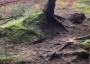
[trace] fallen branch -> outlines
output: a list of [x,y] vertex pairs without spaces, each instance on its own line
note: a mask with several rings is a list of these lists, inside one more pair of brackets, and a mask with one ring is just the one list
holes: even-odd
[[83,36],[75,38],[75,40],[82,40],[88,38],[90,38],[90,35],[87,35]]
[[60,49],[59,51],[61,51],[70,45],[71,45],[71,42],[66,42]]

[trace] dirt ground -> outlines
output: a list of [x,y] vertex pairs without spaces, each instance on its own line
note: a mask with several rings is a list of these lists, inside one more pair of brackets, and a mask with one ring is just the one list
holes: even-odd
[[[46,36],[46,40],[44,40],[44,41],[37,44],[23,45],[19,45],[17,44],[15,48],[16,51],[19,55],[19,59],[22,59],[20,60],[16,60],[15,64],[88,64],[89,60],[88,61],[88,56],[86,54],[88,51],[84,49],[83,45],[82,47],[82,42],[85,40],[74,40],[74,38],[81,37],[89,34],[90,32],[90,28],[89,23],[90,23],[86,18],[85,21],[81,24],[74,24],[67,20],[66,21],[62,21],[63,24],[65,25],[69,32],[64,31],[64,30],[59,27],[53,27],[53,26],[50,28],[46,27],[44,28],[44,32],[47,37]],[[75,12],[71,7],[67,7],[61,10],[57,10],[56,9],[55,14],[59,14],[58,15],[67,19],[69,18],[71,14],[75,13]],[[69,44],[67,43],[71,40],[73,40],[73,43]],[[11,64],[13,63],[12,61]],[[67,12],[68,11],[70,12]]]
[[[87,35],[90,33],[90,21],[86,19],[85,20],[82,24],[74,24],[69,21],[70,20],[62,21],[61,21],[66,27],[67,28],[69,32],[67,32],[62,29],[58,27],[50,27],[52,28],[45,27],[44,30],[46,37],[46,39],[44,41],[37,44],[24,45],[14,44],[15,49],[17,54],[20,56],[18,58],[21,60],[16,59],[14,63],[12,60],[9,64],[15,64],[13,63],[18,64],[89,64],[88,56],[85,53],[89,52],[83,48],[85,47],[82,46],[82,44],[84,40],[74,40],[74,38],[75,38]],[[61,10],[62,9],[55,10],[55,14],[62,17],[66,19],[68,19],[71,15],[72,14],[76,12],[72,7],[68,6],[66,7]],[[73,40],[73,44],[72,42],[71,44],[67,45],[70,40]],[[83,51],[83,55],[82,53]]]

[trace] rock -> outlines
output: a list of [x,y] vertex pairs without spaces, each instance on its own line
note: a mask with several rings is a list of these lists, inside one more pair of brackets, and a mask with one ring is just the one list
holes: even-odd
[[70,20],[72,23],[77,24],[81,24],[84,20],[86,17],[84,13],[75,13],[71,15]]

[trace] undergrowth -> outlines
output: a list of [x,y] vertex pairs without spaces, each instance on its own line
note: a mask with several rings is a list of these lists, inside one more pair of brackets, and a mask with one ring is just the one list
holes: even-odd
[[90,14],[90,6],[89,6],[85,4],[79,3],[77,3],[72,6],[76,8],[75,10],[78,11],[82,12],[86,14]]
[[10,38],[12,41],[17,42],[22,42],[26,43],[29,42],[30,43],[40,38],[41,38],[42,34],[41,27],[36,21],[38,18],[42,13],[42,12],[35,13],[32,9],[26,9],[24,14],[22,15],[24,16],[18,19],[14,19],[4,24],[0,25],[0,30],[1,34],[3,34]]

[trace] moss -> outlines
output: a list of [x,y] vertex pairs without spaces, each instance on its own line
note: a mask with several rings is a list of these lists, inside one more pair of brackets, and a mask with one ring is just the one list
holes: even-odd
[[17,20],[14,20],[10,21],[5,24],[0,25],[0,28],[8,28],[13,26],[17,26],[19,30],[20,29],[26,29],[22,24],[22,22],[27,18],[25,17],[21,18]]
[[87,39],[82,43],[85,48],[90,48],[90,34],[89,34],[85,36],[80,39]]
[[8,56],[0,56],[0,60],[4,61],[5,60],[12,60],[16,58],[16,55],[12,55]]
[[86,48],[90,48],[90,39],[86,40],[83,42],[84,47]]
[[[2,29],[0,31],[2,32],[5,31],[7,36],[11,39],[16,42],[31,42],[41,37],[42,33],[41,28],[42,27],[35,22],[42,13],[43,12],[37,12],[39,13],[34,13],[30,15],[24,15],[24,17],[22,17],[16,20],[12,20],[4,24],[0,25],[0,29]],[[25,12],[25,14],[26,14],[26,13]],[[4,31],[2,31],[2,30],[3,30]]]
[[0,25],[0,28],[8,28],[14,26],[18,27],[18,29],[27,29],[24,25],[23,27],[23,22],[24,22],[29,19],[29,23],[30,22],[34,20],[41,14],[43,14],[41,12],[39,13],[33,14],[32,17],[29,18],[29,16],[23,17],[19,19],[15,20],[12,20],[8,22],[5,24]]
[[70,39],[66,42],[73,43],[75,42],[74,39],[75,38],[68,38]]

